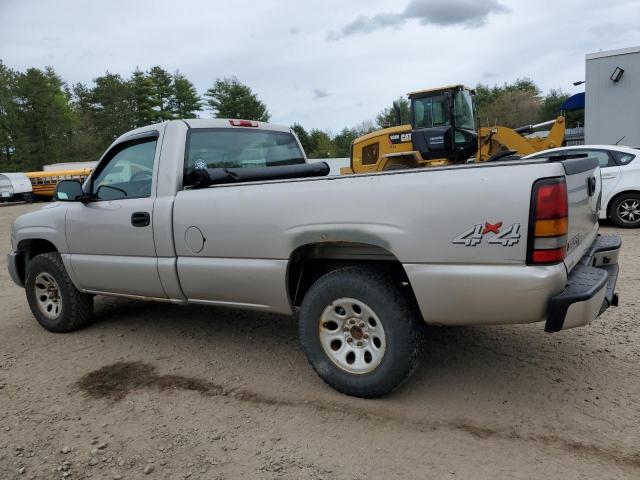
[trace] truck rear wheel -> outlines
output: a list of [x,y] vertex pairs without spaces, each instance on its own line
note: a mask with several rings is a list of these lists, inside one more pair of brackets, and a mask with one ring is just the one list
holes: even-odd
[[38,322],[46,329],[52,332],[60,333],[73,331],[87,324],[90,320],[93,307],[93,296],[82,293],[76,289],[68,275],[59,254],[54,252],[38,255],[28,263],[25,287],[28,302],[32,312]]
[[305,296],[301,307],[299,328],[301,345],[311,365],[317,373],[328,385],[345,394],[367,398],[372,398],[387,394],[407,379],[418,364],[419,332],[422,327],[411,298],[404,290],[401,283],[392,276],[372,269],[357,267],[347,267],[326,274],[314,283]]

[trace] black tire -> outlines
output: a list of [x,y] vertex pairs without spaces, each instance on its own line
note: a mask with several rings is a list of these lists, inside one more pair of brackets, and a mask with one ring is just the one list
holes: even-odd
[[637,210],[640,210],[640,193],[629,192],[618,196],[612,203],[610,209],[610,217],[613,223],[619,227],[626,228],[635,228],[640,227],[640,215],[636,214],[634,216],[634,220],[630,221],[622,216],[620,210],[624,210],[624,205],[628,205],[631,206],[637,203]]
[[[61,333],[70,332],[88,324],[92,316],[93,304],[93,296],[82,293],[76,289],[68,275],[59,253],[51,252],[35,256],[27,265],[26,282],[25,286],[28,303],[34,316],[41,326],[52,332]],[[41,273],[52,277],[57,285],[59,293],[57,295],[60,299],[60,309],[54,319],[49,317],[40,309],[37,290],[38,286],[36,281]]]
[[[419,356],[420,336],[423,326],[415,302],[398,280],[392,276],[374,269],[359,267],[346,267],[326,274],[314,283],[305,296],[300,309],[299,328],[301,346],[314,370],[331,387],[344,394],[366,398],[373,398],[387,394],[404,382],[418,365]],[[379,319],[384,329],[385,341],[385,349],[382,359],[372,372],[361,373],[351,373],[337,365],[324,350],[320,338],[320,324],[323,313],[336,299],[351,298],[365,303]],[[354,348],[352,344],[345,344],[345,348]]]

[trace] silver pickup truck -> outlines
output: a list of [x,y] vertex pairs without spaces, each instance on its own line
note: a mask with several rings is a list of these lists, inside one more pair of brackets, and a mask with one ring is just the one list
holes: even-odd
[[24,287],[33,315],[44,328],[54,332],[69,332],[90,322],[94,294],[179,303],[198,303],[292,314],[298,312],[300,342],[313,368],[331,387],[348,394],[371,398],[387,393],[406,379],[417,365],[423,325],[472,325],[544,322],[547,333],[588,324],[618,299],[614,292],[618,271],[619,237],[597,235],[601,182],[596,159],[558,157],[330,177],[326,163],[309,164],[297,139],[288,127],[241,120],[197,119],[156,124],[124,134],[110,146],[85,184],[70,180],[59,183],[55,202],[18,218],[12,227],[12,249],[7,261],[13,281]]

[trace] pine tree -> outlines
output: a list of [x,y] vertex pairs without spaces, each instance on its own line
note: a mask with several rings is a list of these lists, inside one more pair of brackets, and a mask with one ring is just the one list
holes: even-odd
[[270,117],[266,105],[259,100],[249,87],[239,82],[235,76],[231,78],[217,79],[214,84],[204,95],[208,98],[207,103],[216,118],[230,118],[262,121],[267,122]]
[[96,130],[102,143],[106,145],[114,140],[120,135],[130,129],[132,124],[132,111],[130,103],[130,95],[128,82],[124,81],[120,75],[107,72],[106,74],[94,80],[95,85],[91,92],[91,108],[93,112],[93,119]]
[[154,85],[151,79],[143,72],[136,67],[128,82],[129,86],[130,102],[132,113],[132,128],[148,125],[156,121],[156,113],[153,108],[157,101],[154,97]]
[[66,154],[71,147],[74,122],[74,113],[70,103],[70,99],[65,91],[64,84],[51,67],[47,67],[44,71],[34,68],[29,68],[25,73],[17,75],[14,92],[16,103],[15,128],[15,153],[21,164],[21,168],[25,170],[40,170],[44,164],[59,162],[67,160]]
[[155,122],[170,120],[173,116],[170,103],[174,92],[171,74],[159,66],[154,66],[149,70],[148,75],[152,85],[151,96],[153,103]]
[[15,86],[15,81],[16,73],[10,69],[0,60],[0,160],[4,162],[0,164],[0,170],[13,170],[9,165],[11,163],[14,147],[14,139],[15,135],[13,131],[15,123],[15,103],[13,97],[13,93]]
[[411,124],[410,111],[410,105],[408,100],[400,96],[394,103],[397,103],[400,109],[401,122],[398,125],[395,111],[395,107],[393,106],[383,109],[376,117],[376,122],[379,128],[384,128],[392,126]]
[[177,71],[173,76],[173,94],[170,101],[170,107],[174,118],[196,118],[196,112],[202,111],[202,107],[201,100],[193,84],[182,74]]

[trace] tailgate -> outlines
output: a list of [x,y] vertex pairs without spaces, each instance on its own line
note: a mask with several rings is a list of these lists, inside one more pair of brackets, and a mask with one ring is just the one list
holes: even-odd
[[[596,237],[598,229],[598,216],[601,199],[601,185],[600,170],[598,162],[594,157],[581,157],[561,160],[565,173],[567,188],[569,211],[567,245],[567,255],[564,261],[567,271],[571,271],[585,253]],[[548,160],[553,162],[553,157]]]

